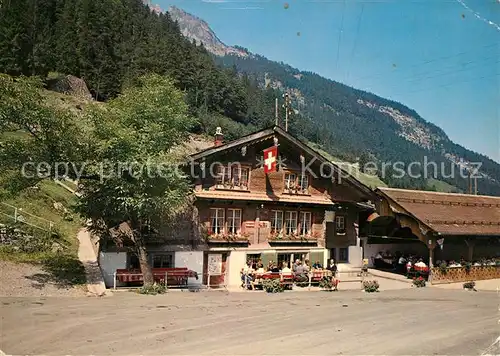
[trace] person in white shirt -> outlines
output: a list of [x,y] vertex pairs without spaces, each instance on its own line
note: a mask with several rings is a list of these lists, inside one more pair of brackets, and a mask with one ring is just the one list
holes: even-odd
[[420,259],[415,265],[415,267],[427,267],[427,265]]
[[282,268],[281,272],[284,274],[291,274],[292,271],[291,270],[288,266],[288,263],[287,262],[283,262]]

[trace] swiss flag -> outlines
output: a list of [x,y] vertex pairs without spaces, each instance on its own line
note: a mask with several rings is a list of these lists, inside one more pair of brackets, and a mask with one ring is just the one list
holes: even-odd
[[278,154],[278,150],[277,146],[274,146],[264,150],[264,173],[268,173],[274,171],[276,171],[277,160]]

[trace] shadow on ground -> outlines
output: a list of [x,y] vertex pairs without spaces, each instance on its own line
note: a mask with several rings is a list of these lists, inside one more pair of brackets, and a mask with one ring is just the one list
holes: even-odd
[[50,284],[60,288],[66,288],[77,285],[84,285],[87,281],[85,275],[85,267],[76,257],[66,254],[57,254],[53,256],[45,258],[41,263],[41,267],[44,273],[36,273],[24,278],[31,280],[34,288],[42,289],[46,284]]

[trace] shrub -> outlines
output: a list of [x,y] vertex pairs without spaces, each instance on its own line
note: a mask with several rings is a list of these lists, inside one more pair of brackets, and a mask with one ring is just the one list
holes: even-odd
[[446,262],[442,262],[439,266],[439,271],[442,273],[440,274],[446,275],[448,270],[448,268]]
[[379,286],[379,285],[378,281],[374,280],[370,281],[363,281],[363,287],[365,292],[370,292],[368,293],[374,292],[378,292]]
[[475,282],[473,281],[468,281],[463,284],[463,288],[469,290],[475,290]]
[[413,278],[413,285],[418,288],[424,287],[426,286],[426,282],[424,278],[423,277]]
[[263,289],[268,293],[276,293],[283,292],[284,288],[279,279],[267,279],[263,280],[262,285]]
[[164,283],[156,283],[156,282],[151,285],[141,287],[138,291],[139,294],[154,295],[167,293],[167,289]]
[[320,280],[319,285],[319,287],[323,289],[328,291],[332,291],[334,287],[334,284],[331,277],[325,276]]
[[466,262],[464,267],[467,274],[470,272],[472,264],[470,262]]

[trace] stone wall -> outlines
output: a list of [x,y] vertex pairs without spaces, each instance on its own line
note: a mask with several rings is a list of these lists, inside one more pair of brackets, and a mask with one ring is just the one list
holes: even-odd
[[483,280],[494,279],[500,279],[500,266],[471,266],[468,272],[465,267],[455,267],[447,268],[446,274],[442,272],[439,267],[432,268],[432,272],[431,281],[432,284],[440,284],[460,282]]

